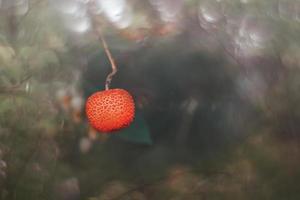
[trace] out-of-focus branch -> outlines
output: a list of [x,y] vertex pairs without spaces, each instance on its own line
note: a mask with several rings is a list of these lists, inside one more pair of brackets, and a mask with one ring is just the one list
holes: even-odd
[[33,4],[31,1],[27,3],[29,3],[29,7],[27,11],[17,23],[17,25],[20,25],[27,17],[34,8],[40,4],[47,1],[42,0],[37,0],[39,1],[35,1]]
[[[148,187],[156,186],[163,183],[167,182],[168,178],[168,176],[163,176],[158,179],[148,183],[143,183],[136,187],[130,189],[126,191],[115,197],[108,199],[111,200],[117,200],[121,199],[126,196],[131,194],[134,192],[142,190]],[[208,183],[208,181],[214,178],[220,176],[218,175],[223,175],[229,177],[233,176],[229,173],[225,171],[216,171],[212,172],[213,176],[209,177],[205,178],[202,183],[204,184]],[[193,169],[190,169],[183,172],[181,173],[184,174],[189,173],[195,171],[197,171]]]
[[23,92],[20,88],[23,84],[24,83],[29,80],[32,76],[33,75],[29,75],[27,76],[26,76],[16,84],[12,86],[8,87],[0,87],[0,94],[23,94]]

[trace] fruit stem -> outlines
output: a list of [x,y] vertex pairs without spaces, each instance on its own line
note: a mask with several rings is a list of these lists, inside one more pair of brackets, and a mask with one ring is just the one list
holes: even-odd
[[105,86],[105,90],[108,90],[110,86],[113,76],[117,73],[117,67],[111,53],[109,49],[106,41],[103,35],[102,34],[101,29],[100,31],[98,27],[98,33],[102,44],[106,54],[110,62],[112,70],[112,72],[108,74],[107,78],[106,76]]
[[104,50],[109,60],[111,66],[112,72],[107,75],[105,83],[105,90],[108,90],[111,82],[112,81],[112,77],[116,74],[118,70],[115,62],[110,51],[106,42],[106,41],[101,33],[101,31],[99,31],[99,36],[101,40]]
[[[96,35],[99,36],[100,39],[103,47],[111,65],[112,71],[107,75],[105,83],[105,90],[108,90],[110,86],[113,77],[117,72],[117,67],[114,60],[112,55],[109,49],[106,41],[102,33],[101,27],[99,27],[99,20],[96,19],[92,17],[92,14],[91,9],[88,9],[88,12],[91,16],[92,22]],[[91,6],[95,6],[95,0],[91,0],[89,5]]]
[[101,42],[107,56],[111,65],[112,71],[112,72],[108,74],[107,78],[106,76],[105,86],[105,90],[108,90],[110,86],[113,77],[117,72],[117,67],[114,60],[112,55],[109,49],[106,41],[100,29],[100,27],[97,27],[95,33],[96,31],[97,36],[99,36]]

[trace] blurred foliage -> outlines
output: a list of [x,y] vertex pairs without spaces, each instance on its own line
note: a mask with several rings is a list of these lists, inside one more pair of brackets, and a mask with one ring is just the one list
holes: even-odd
[[[91,200],[134,199],[138,200],[155,199],[278,199],[295,200],[300,198],[298,190],[300,172],[299,153],[300,84],[299,35],[300,3],[295,0],[234,0],[210,1],[206,0],[166,1],[153,0],[145,1],[129,0],[125,1],[128,21],[111,21],[110,15],[103,10],[92,14],[88,5],[93,1],[81,1],[34,0],[26,1],[0,0],[0,198],[4,200],[55,199],[67,200],[84,199]],[[112,83],[112,87],[122,87],[131,92],[135,99],[138,113],[132,126],[112,136],[98,133],[87,124],[84,114],[84,101],[92,92],[103,89],[106,76],[111,69],[96,34],[93,31],[100,26],[119,67],[119,71]],[[76,2],[86,9],[89,28],[84,31],[76,26],[76,18],[68,16],[67,9],[61,6]]]

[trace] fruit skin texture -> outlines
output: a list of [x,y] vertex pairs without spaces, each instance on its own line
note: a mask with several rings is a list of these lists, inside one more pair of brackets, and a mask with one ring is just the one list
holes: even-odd
[[87,118],[91,126],[98,131],[106,133],[116,131],[120,129],[124,128],[130,125],[134,118],[135,112],[135,107],[133,97],[126,90],[122,89],[108,89],[110,90],[100,91],[93,94],[87,99],[86,106],[86,112]]

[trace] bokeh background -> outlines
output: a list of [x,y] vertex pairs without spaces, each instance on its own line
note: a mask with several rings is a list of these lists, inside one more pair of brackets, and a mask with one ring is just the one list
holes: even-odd
[[[300,148],[299,144],[300,96],[300,2],[295,0],[68,0],[0,0],[0,198],[4,200],[190,200],[254,200],[300,200]],[[87,97],[94,92],[104,89],[105,79],[112,69],[102,46],[99,33],[104,37],[119,69],[112,81],[111,88],[122,88],[128,90],[134,97],[136,105],[136,116],[132,125],[113,134],[99,133],[88,125],[83,108]]]

